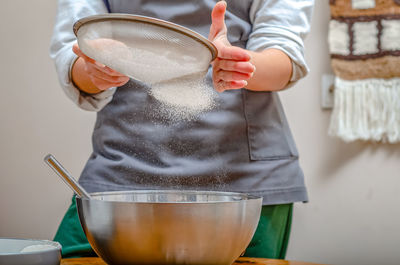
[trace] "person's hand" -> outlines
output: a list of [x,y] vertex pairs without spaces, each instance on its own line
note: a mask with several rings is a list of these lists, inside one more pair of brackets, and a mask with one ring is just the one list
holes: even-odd
[[[98,92],[106,90],[112,87],[117,87],[121,86],[125,84],[129,81],[129,77],[126,76],[98,62],[87,56],[80,50],[79,46],[75,43],[72,49],[74,53],[80,57],[75,64],[79,68],[83,69],[86,76],[82,76],[82,71],[73,71],[73,79],[76,84],[80,83],[79,80],[89,79],[92,84],[86,84],[89,82],[81,82],[86,88],[86,89],[81,86],[79,87],[84,91],[92,93],[97,91],[94,89],[98,88]],[[107,40],[103,41],[103,39],[101,45],[107,45],[108,45]],[[95,88],[87,88],[92,85],[96,86]],[[98,42],[97,45],[100,45]]]
[[254,65],[250,61],[250,55],[246,50],[239,47],[232,46],[229,42],[227,36],[227,28],[225,24],[226,1],[218,1],[212,11],[212,24],[210,30],[209,39],[216,47],[218,51],[218,56],[212,64],[213,68],[213,81],[214,87],[218,92],[222,92],[226,90],[237,89],[244,88],[247,84],[247,80],[251,78],[255,70]]

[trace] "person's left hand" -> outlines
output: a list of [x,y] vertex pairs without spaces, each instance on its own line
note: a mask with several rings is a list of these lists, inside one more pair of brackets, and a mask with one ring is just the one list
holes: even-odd
[[222,92],[226,90],[237,89],[244,88],[247,84],[247,80],[251,78],[255,70],[254,66],[250,61],[250,55],[246,50],[239,47],[232,46],[229,42],[227,36],[227,28],[225,24],[225,13],[227,5],[225,1],[219,1],[214,7],[212,11],[212,23],[208,39],[215,45],[218,51],[218,57],[212,62],[213,70],[213,81],[214,87],[218,92]]

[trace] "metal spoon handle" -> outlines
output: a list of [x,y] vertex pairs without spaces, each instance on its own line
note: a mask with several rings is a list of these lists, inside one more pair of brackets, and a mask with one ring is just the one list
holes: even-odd
[[90,199],[91,198],[88,192],[86,192],[84,188],[79,185],[79,184],[61,164],[57,161],[53,155],[49,154],[44,158],[45,163],[50,167],[56,172],[58,176],[60,176],[63,181],[73,190],[75,194],[82,198]]

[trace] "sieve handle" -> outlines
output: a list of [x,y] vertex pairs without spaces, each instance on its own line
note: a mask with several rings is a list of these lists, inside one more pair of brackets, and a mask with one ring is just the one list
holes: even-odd
[[61,179],[73,190],[76,195],[82,198],[89,199],[91,199],[91,197],[87,191],[82,187],[79,184],[65,168],[57,161],[53,155],[49,154],[44,158],[45,163],[54,170]]

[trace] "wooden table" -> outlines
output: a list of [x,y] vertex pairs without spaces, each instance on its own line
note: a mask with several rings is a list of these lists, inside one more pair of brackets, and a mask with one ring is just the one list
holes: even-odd
[[[279,260],[271,259],[249,258],[240,258],[232,265],[321,265],[323,264],[318,264],[305,262],[295,261]],[[61,265],[106,265],[106,263],[99,258],[77,258],[75,259],[64,259],[61,261]]]

